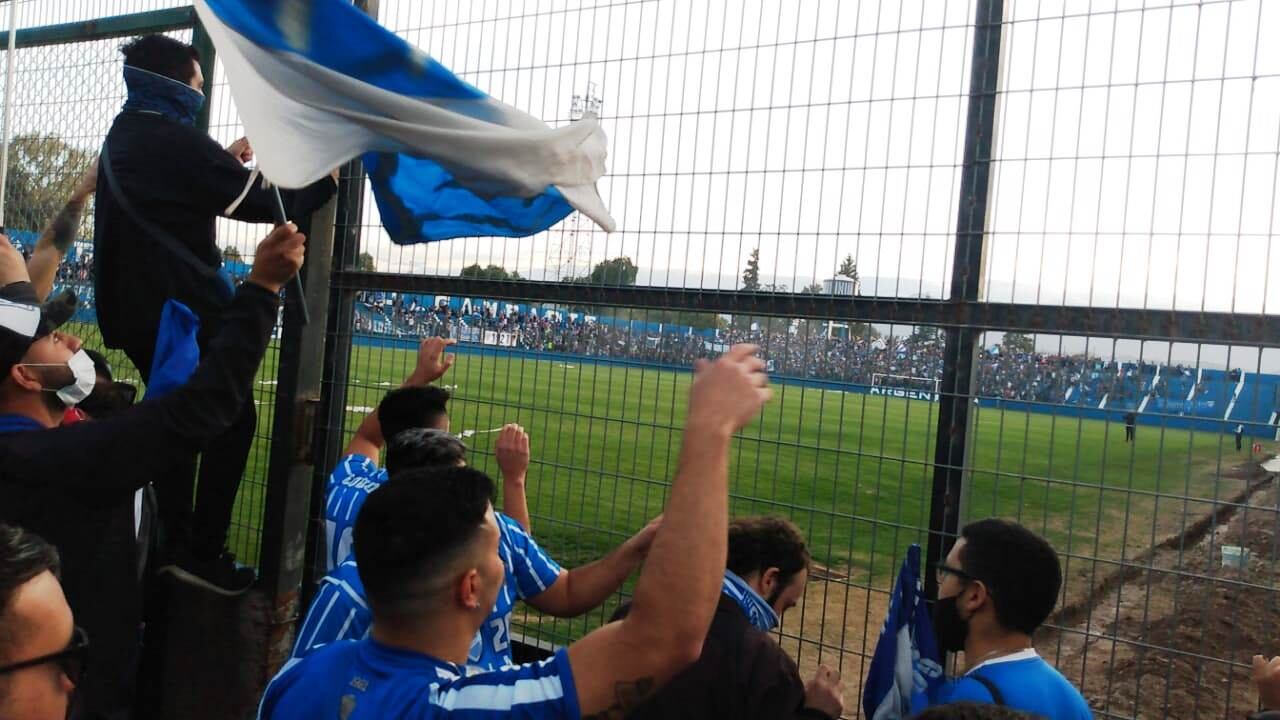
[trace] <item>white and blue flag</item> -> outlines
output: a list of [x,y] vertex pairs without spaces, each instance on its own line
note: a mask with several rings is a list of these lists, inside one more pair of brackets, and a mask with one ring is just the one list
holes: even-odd
[[309,185],[348,160],[362,155],[386,230],[400,244],[469,236],[524,236],[544,230],[577,209],[610,232],[615,226],[594,185],[605,171],[606,137],[593,116],[556,129],[524,112],[484,94],[344,0],[196,0],[196,7],[225,67],[232,93],[263,175],[284,188]]
[[921,583],[919,544],[913,544],[909,548],[893,591],[886,621],[876,647],[866,679],[863,695],[863,709],[866,717],[872,720],[900,720],[911,716],[912,695],[928,692],[943,682],[943,669]]

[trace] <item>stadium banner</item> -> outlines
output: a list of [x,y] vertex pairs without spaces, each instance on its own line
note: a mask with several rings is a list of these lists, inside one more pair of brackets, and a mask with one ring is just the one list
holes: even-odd
[[884,373],[873,373],[869,394],[905,399],[924,400],[937,403],[940,399],[940,380],[936,378],[919,377]]
[[925,400],[932,402],[938,402],[940,398],[939,394],[927,391],[885,386],[872,386],[868,388],[868,394],[906,399]]
[[616,227],[594,184],[604,174],[607,138],[593,114],[558,129],[481,92],[344,0],[196,0],[195,6],[225,68],[232,93],[264,176],[283,187],[300,188],[318,180],[349,160],[362,155],[384,226],[393,241],[403,244],[469,236],[523,237],[545,230],[578,209],[608,232]]

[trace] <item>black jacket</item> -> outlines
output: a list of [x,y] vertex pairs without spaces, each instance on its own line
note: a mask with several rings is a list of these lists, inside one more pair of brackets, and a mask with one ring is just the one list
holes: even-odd
[[244,283],[226,311],[225,324],[187,384],[161,398],[144,402],[113,417],[50,429],[0,434],[0,522],[19,525],[42,536],[58,548],[62,561],[62,586],[77,622],[90,637],[90,668],[80,690],[89,717],[113,717],[111,713],[130,706],[140,618],[140,605],[133,520],[134,492],[149,483],[163,483],[176,462],[197,453],[206,440],[217,436],[233,423],[248,398],[277,316],[278,297],[255,284]]
[[[216,237],[216,219],[221,215],[248,222],[271,222],[273,193],[256,180],[251,183],[252,173],[201,130],[153,114],[129,111],[118,114],[106,138],[114,175],[133,209],[150,223],[166,231],[215,272],[223,263]],[[94,258],[95,300],[103,341],[110,347],[125,348],[131,355],[149,357],[155,342],[160,313],[166,299],[173,296],[191,308],[201,320],[201,348],[216,334],[227,299],[225,289],[214,286],[219,281],[201,276],[141,228],[121,209],[100,167],[95,205]],[[294,220],[304,219],[328,200],[337,187],[333,180],[327,177],[299,191],[281,191],[287,214]],[[145,375],[150,367],[139,368]]]
[[[788,718],[828,718],[824,713],[804,708],[805,691],[795,663],[769,635],[752,626],[737,602],[722,594],[698,661],[679,674],[641,706],[626,717],[632,720],[702,720],[706,719],[773,720]],[[614,614],[614,621],[627,614],[630,606],[624,606]]]

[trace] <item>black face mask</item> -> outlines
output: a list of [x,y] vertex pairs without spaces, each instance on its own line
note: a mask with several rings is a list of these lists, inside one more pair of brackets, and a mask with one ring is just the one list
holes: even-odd
[[944,598],[940,598],[933,603],[932,618],[935,633],[939,648],[942,652],[958,652],[963,650],[968,631],[968,622],[960,617],[957,607],[958,594]]

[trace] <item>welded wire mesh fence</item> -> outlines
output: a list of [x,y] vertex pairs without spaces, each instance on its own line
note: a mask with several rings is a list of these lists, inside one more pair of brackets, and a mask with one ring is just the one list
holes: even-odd
[[[370,5],[380,21],[484,91],[558,126],[594,111],[610,134],[609,171],[599,188],[620,229],[607,236],[578,214],[529,239],[470,238],[403,247],[390,244],[359,176],[341,199],[324,395],[331,406],[318,435],[327,472],[361,418],[410,373],[418,340],[437,333],[458,339],[459,361],[448,377],[453,431],[471,431],[472,463],[496,474],[491,429],[516,421],[531,432],[534,460],[527,486],[534,537],[568,568],[601,556],[659,512],[674,468],[690,365],[739,341],[759,342],[775,376],[777,399],[734,443],[733,513],[786,515],[805,530],[817,564],[801,603],[786,615],[778,638],[807,673],[820,661],[843,672],[851,716],[860,714],[860,687],[904,550],[989,515],[1013,518],[1051,539],[1065,575],[1058,607],[1037,638],[1038,651],[1081,688],[1100,717],[1238,717],[1257,704],[1246,666],[1253,653],[1276,654],[1277,501],[1264,461],[1274,456],[1280,375],[1275,336],[1248,333],[1278,309],[1274,240],[1280,123],[1279,9],[1265,0],[1189,2],[787,2],[382,0]],[[122,98],[115,39],[19,50],[18,132],[56,139],[72,149],[37,175],[46,184],[75,176],[70,151],[92,154]],[[607,620],[615,601],[581,619],[559,620],[520,610],[512,633],[560,645]],[[242,491],[236,549],[254,558],[266,464],[263,438]],[[215,76],[210,132],[229,143],[240,131],[220,74]],[[22,3],[22,27],[66,21],[64,3]],[[224,224],[219,240],[247,258],[261,229]],[[42,213],[14,200],[7,225],[37,230]],[[275,356],[270,356],[257,395],[268,417]],[[962,456],[938,447],[961,437]]]

